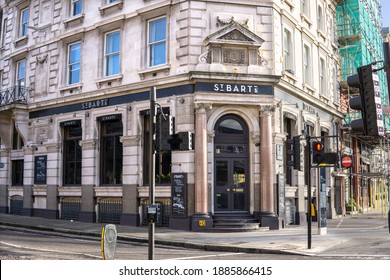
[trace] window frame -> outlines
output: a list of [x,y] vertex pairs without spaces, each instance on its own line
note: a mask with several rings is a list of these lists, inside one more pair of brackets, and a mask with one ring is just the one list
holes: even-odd
[[319,64],[319,88],[320,92],[322,95],[326,95],[327,89],[326,85],[327,81],[326,68],[326,63],[324,58],[320,57]]
[[[122,118],[116,118],[113,120],[101,121],[100,124],[100,185],[122,185],[123,183],[123,145],[121,141],[123,134],[124,126],[123,128]],[[122,130],[109,133],[106,126],[115,122],[121,123]],[[114,145],[111,156],[112,156],[112,162],[108,162],[109,157],[105,148],[106,141],[111,141]],[[106,171],[113,173],[111,179],[103,174],[108,173]],[[112,170],[108,170],[107,168],[111,163]],[[117,176],[119,171],[120,176]]]
[[311,73],[312,67],[310,63],[311,59],[311,48],[306,44],[304,44],[303,51],[303,83],[309,85],[311,85],[312,77]]
[[[78,186],[82,184],[82,151],[81,147],[79,143],[82,139],[82,132],[81,123],[76,125],[64,126],[63,129],[63,133],[64,137],[63,142],[63,185],[69,186],[76,185]],[[80,135],[74,136],[70,135],[71,129],[78,127],[81,131]],[[74,145],[75,149],[74,150],[73,158],[69,160],[68,153],[68,149],[71,149],[71,145]],[[72,163],[76,165],[76,167],[72,173],[68,173],[70,166],[68,166]]]
[[[24,57],[24,59],[18,60],[16,63],[16,85],[19,87],[26,87],[26,73],[27,65],[27,61]],[[21,76],[21,67],[22,61],[24,64],[24,74],[22,78]]]
[[[29,15],[29,7],[26,7],[20,10],[19,28],[19,37],[26,37],[28,32],[27,31],[28,27]],[[26,11],[27,15],[27,18],[25,22],[24,20],[24,16]]]
[[[167,17],[168,16],[164,15],[163,16],[157,17],[147,20],[147,38],[146,42],[147,46],[147,67],[154,67],[164,65],[166,65],[168,60],[168,30]],[[165,19],[165,35],[164,39],[156,41],[151,42],[150,38],[151,34],[151,24],[154,22],[161,20],[161,19]],[[163,44],[165,48],[164,58],[162,63],[152,63],[154,59],[155,55],[154,54],[152,58],[152,50],[151,48],[157,45],[159,45]]]
[[24,182],[24,160],[22,159],[18,159],[16,160],[12,160],[11,163],[11,169],[12,167],[11,174],[12,186],[23,186]]
[[305,0],[301,0],[301,13],[308,17],[309,19],[310,17],[310,1]]
[[[82,46],[81,41],[76,41],[78,42],[75,42],[68,44],[67,51],[67,85],[72,85],[79,84],[81,81],[81,66],[82,50]],[[78,61],[73,63],[70,62],[71,58],[71,48],[76,45],[79,45],[79,54]],[[78,71],[79,71],[78,77],[78,81],[76,82],[71,82],[72,75],[70,74],[75,70],[70,69],[77,64],[79,65]]]
[[325,20],[324,22],[325,16],[323,6],[319,5],[317,7],[317,25],[318,30],[319,30],[323,32],[325,31]]
[[[105,33],[104,36],[104,64],[103,68],[104,73],[103,77],[108,77],[118,75],[121,73],[121,34],[120,29],[116,29]],[[108,36],[115,33],[118,33],[119,37],[119,47],[117,51],[111,53],[107,53]],[[118,61],[117,72],[113,73],[109,73],[109,67],[110,63],[109,58],[115,57],[113,56],[118,56]]]
[[[289,72],[292,74],[294,74],[287,70],[290,70],[294,72],[294,61],[293,50],[292,33],[289,29],[285,28],[284,27],[283,34],[283,64],[284,70]],[[287,38],[287,42],[286,44],[286,40]]]
[[[70,16],[72,17],[81,15],[83,12],[83,0],[69,0],[71,1],[70,6]],[[81,6],[81,10],[77,13],[77,9],[76,8],[78,4]]]

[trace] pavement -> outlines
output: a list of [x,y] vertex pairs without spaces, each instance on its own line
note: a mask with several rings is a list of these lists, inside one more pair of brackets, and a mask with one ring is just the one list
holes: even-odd
[[[380,247],[382,256],[390,258],[390,235],[388,227],[388,218],[387,213],[368,213],[364,214],[357,214],[327,220],[327,228],[320,231],[316,222],[312,222],[311,249],[308,248],[308,226],[290,226],[277,230],[242,232],[192,232],[159,227],[155,227],[155,244],[214,251],[257,253],[305,255],[309,256],[324,255],[328,252],[342,252],[348,256],[359,255],[367,251],[368,247],[372,248],[376,244]],[[0,214],[0,227],[16,227],[67,234],[96,237],[100,237],[102,228],[106,224],[92,223],[86,223],[75,221],[50,219],[4,214]],[[146,243],[148,242],[148,226],[139,227],[116,225],[118,240]]]

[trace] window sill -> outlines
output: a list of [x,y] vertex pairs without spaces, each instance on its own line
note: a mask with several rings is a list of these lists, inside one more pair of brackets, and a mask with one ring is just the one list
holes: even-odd
[[282,0],[282,2],[283,2],[289,6],[292,12],[294,10],[295,6],[293,2],[291,1],[293,0]]
[[78,84],[67,85],[69,86],[64,86],[59,88],[60,94],[64,94],[65,92],[74,93],[74,91],[76,91],[81,92],[82,88],[82,84],[80,83],[76,83]]
[[298,79],[292,71],[294,70],[285,70],[283,71],[282,72],[283,78],[284,78],[290,82],[294,83],[295,85],[298,80]]
[[120,1],[116,2],[115,2],[108,5],[103,6],[98,8],[100,12],[101,15],[103,16],[105,13],[117,10],[121,10],[123,7],[123,0]]
[[22,37],[17,39],[13,42],[15,47],[19,47],[27,44],[28,40],[28,36],[24,36]]
[[319,29],[317,29],[317,32],[318,36],[322,37],[325,41],[326,40],[326,36],[327,37],[325,33],[323,33],[325,32]]
[[114,75],[106,77],[105,77],[96,81],[96,84],[98,88],[101,88],[102,84],[107,83],[108,86],[111,86],[113,81],[114,83],[115,81],[119,84],[123,83],[122,82],[123,76],[122,74],[116,74],[118,75]]
[[145,69],[139,70],[138,73],[141,79],[144,80],[146,75],[150,74],[154,77],[160,72],[165,72],[165,75],[169,75],[169,73],[171,66],[170,64],[163,64],[165,65],[156,66]]
[[307,23],[309,26],[310,28],[313,24],[313,23],[310,18],[306,15],[302,13],[299,15],[301,16],[301,20]]
[[310,94],[314,95],[315,91],[315,89],[308,84],[307,83],[303,83],[303,89],[310,93]]
[[84,21],[85,15],[83,12],[82,14],[74,16],[68,19],[63,21],[63,23],[66,29],[69,25],[75,25],[80,24]]

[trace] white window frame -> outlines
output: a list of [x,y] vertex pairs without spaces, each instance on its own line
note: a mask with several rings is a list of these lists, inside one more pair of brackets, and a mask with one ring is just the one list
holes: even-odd
[[320,91],[320,93],[323,95],[327,95],[327,86],[326,88],[327,79],[325,63],[325,59],[321,57],[320,56],[319,65],[319,79],[320,87],[319,85]]
[[[104,38],[104,77],[108,77],[120,74],[121,68],[121,56],[120,52],[121,48],[121,33],[119,29],[118,29],[105,33]],[[118,33],[119,35],[119,50],[115,52],[109,53],[107,53],[107,36],[114,33]],[[108,62],[111,57],[118,55],[119,57],[118,73],[108,74],[108,68],[107,68],[109,64]]]
[[[67,54],[67,85],[72,85],[77,84],[81,82],[81,62],[82,50],[81,41],[77,41],[68,45]],[[78,62],[71,63],[70,61],[71,47],[77,45],[78,43],[80,50],[80,56]],[[76,65],[79,64],[79,80],[76,82],[71,83],[71,68]]]
[[322,6],[320,5],[318,5],[317,10],[317,23],[318,27],[317,25],[318,30],[323,31],[325,31],[324,16],[324,10]]
[[[22,59],[18,61],[17,60],[16,67],[16,85],[19,87],[26,87],[26,75],[27,61],[26,59]],[[21,74],[20,71],[22,63],[24,63],[24,76],[22,77],[19,75]]]
[[312,67],[310,63],[312,61],[311,58],[311,48],[306,44],[304,44],[303,51],[303,83],[309,85],[311,85],[311,72]]
[[301,0],[301,13],[310,18],[310,1],[308,0]]
[[292,33],[289,29],[285,28],[284,27],[283,36],[283,62],[284,70],[289,72],[292,74],[294,74],[289,71],[294,71],[294,67],[293,50]]
[[[19,29],[20,27],[19,33],[20,37],[24,37],[27,36],[28,23],[29,19],[29,8],[27,7],[20,11],[20,20]],[[27,18],[25,22],[24,20],[24,14],[27,13]]]
[[[168,50],[167,39],[168,35],[167,24],[167,18],[166,16],[162,16],[160,17],[154,18],[147,21],[147,66],[149,67],[153,67],[161,65],[166,65],[168,56],[167,57]],[[164,39],[159,41],[151,42],[150,41],[150,27],[151,23],[161,19],[165,17],[165,27],[166,31],[165,35],[166,35]],[[151,48],[158,44],[162,44],[163,42],[165,45],[165,53],[164,62],[159,64],[152,64],[152,60],[151,53],[152,52]]]
[[[69,0],[71,1],[70,5],[71,5],[70,13],[72,14],[70,14],[73,18],[73,16],[77,16],[81,14],[82,14],[84,6],[83,8],[83,0]],[[77,14],[75,8],[78,2],[79,3],[81,4],[81,11],[78,13]]]

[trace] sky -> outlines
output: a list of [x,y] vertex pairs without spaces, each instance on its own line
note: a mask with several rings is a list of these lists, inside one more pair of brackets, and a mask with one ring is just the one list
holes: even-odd
[[382,8],[381,10],[382,14],[382,27],[390,27],[390,0],[381,0],[381,4]]

